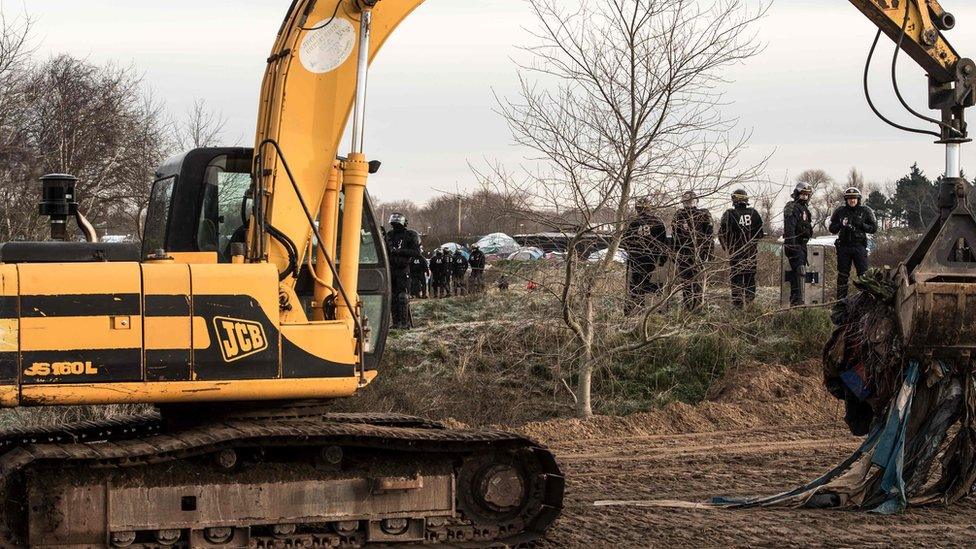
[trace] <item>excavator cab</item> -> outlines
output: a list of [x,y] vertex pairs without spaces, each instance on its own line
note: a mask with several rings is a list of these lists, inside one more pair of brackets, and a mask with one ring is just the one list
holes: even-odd
[[[142,258],[149,259],[163,253],[187,262],[214,263],[233,263],[232,245],[245,241],[251,209],[249,194],[252,185],[253,149],[239,147],[197,148],[168,160],[158,170],[151,192],[144,232]],[[389,328],[389,314],[391,303],[387,252],[368,194],[364,203],[360,245],[358,292],[371,327],[364,345],[364,365],[367,370],[376,370],[382,357]],[[295,291],[308,317],[312,317],[314,280],[307,263],[300,267],[295,284]],[[340,221],[344,201],[340,199]]]

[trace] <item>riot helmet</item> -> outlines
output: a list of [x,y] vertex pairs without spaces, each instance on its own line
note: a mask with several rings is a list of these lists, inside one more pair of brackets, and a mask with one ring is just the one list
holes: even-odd
[[793,198],[805,202],[809,200],[813,193],[813,188],[809,183],[801,182],[797,184],[793,192]]
[[749,202],[749,196],[746,190],[739,188],[741,189],[737,189],[732,193],[731,198],[734,205],[740,204],[747,205]]
[[396,212],[391,215],[389,220],[389,224],[395,228],[405,228],[407,225],[407,219],[405,215],[398,212]]

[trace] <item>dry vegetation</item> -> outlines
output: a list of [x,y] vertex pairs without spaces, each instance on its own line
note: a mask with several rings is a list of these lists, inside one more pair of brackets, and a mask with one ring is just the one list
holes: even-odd
[[[573,358],[576,351],[572,339],[558,320],[558,306],[540,290],[526,290],[526,279],[541,280],[558,274],[558,267],[542,264],[502,264],[496,267],[494,277],[504,271],[515,282],[508,294],[492,290],[488,295],[414,302],[414,315],[420,324],[416,330],[392,334],[381,377],[360,396],[337,404],[341,409],[394,411],[439,419],[451,418],[471,425],[498,424],[514,425],[572,414],[575,407]],[[779,290],[765,287],[761,292],[761,306],[743,313],[728,306],[727,287],[716,280],[709,293],[710,306],[705,314],[690,317],[677,307],[678,300],[654,322],[682,327],[679,333],[630,353],[622,353],[609,360],[602,360],[594,378],[594,405],[596,414],[619,415],[653,409],[674,402],[696,403],[705,398],[713,384],[732,368],[748,363],[787,364],[818,357],[830,328],[828,311],[813,309],[774,313]],[[601,320],[601,347],[619,347],[635,336],[629,328],[635,320],[624,317],[616,303],[608,303],[608,317]],[[608,284],[615,285],[616,295],[624,294],[622,266]]]

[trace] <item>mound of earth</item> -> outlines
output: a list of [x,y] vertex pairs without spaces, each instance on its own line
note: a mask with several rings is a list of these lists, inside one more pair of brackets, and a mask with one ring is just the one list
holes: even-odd
[[820,362],[815,359],[789,366],[753,363],[731,370],[715,384],[707,400],[694,406],[683,403],[672,403],[662,409],[623,417],[598,416],[586,421],[575,419],[561,419],[526,424],[518,430],[544,443],[553,444],[564,441],[605,435],[611,432],[617,436],[639,436],[738,430],[770,426],[833,422],[843,414],[838,401],[829,396],[823,388]]

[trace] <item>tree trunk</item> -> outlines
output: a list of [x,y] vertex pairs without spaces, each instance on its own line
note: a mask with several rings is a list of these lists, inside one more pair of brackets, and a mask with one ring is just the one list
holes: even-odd
[[580,418],[587,419],[593,417],[591,398],[592,377],[594,368],[593,338],[593,325],[594,317],[593,298],[590,290],[587,290],[584,298],[585,322],[583,326],[582,355],[580,367],[577,393],[578,398],[577,413]]
[[593,416],[591,400],[591,386],[592,380],[593,364],[591,359],[585,358],[581,365],[577,391],[578,395],[577,413],[580,418],[585,419],[589,419]]

